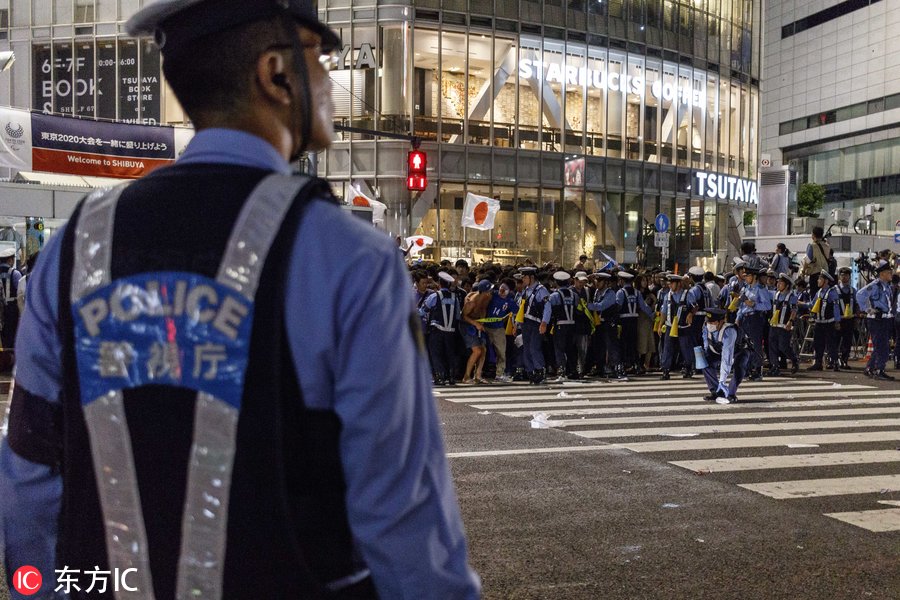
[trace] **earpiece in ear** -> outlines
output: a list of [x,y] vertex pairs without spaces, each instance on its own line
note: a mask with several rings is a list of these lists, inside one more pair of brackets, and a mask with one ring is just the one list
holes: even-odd
[[292,89],[289,83],[288,83],[286,75],[282,73],[277,73],[279,74],[274,75],[271,80],[273,84],[286,90],[289,95],[292,95]]

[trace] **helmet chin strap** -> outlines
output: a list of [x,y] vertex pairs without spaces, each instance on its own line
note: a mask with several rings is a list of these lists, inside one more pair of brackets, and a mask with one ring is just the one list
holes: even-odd
[[305,57],[305,50],[301,44],[296,28],[296,23],[290,13],[284,13],[283,24],[291,41],[293,61],[293,70],[299,81],[299,88],[292,97],[292,102],[300,101],[300,106],[292,111],[292,131],[296,130],[299,123],[300,135],[300,144],[290,157],[290,162],[298,161],[308,147],[312,129],[312,122],[313,116],[309,74]]

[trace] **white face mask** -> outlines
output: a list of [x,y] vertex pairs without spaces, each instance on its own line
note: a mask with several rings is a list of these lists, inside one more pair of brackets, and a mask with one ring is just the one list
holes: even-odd
[[720,327],[722,322],[718,321],[719,322],[708,322],[707,321],[706,326],[709,331],[714,333],[718,331]]

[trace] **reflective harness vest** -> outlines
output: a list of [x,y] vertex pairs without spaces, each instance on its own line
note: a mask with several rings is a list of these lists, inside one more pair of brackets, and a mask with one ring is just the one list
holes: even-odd
[[627,286],[621,289],[625,296],[625,304],[620,308],[620,312],[619,314],[620,318],[638,318],[638,300],[636,291],[632,286]]
[[575,305],[576,295],[570,288],[559,288],[555,293],[559,295],[561,300],[560,304],[552,306],[553,316],[556,326],[570,326],[575,324]]
[[697,317],[707,317],[706,309],[713,306],[712,296],[708,288],[702,283],[697,283],[694,287],[700,291],[700,296],[698,302],[698,312],[694,315]]
[[836,289],[839,297],[839,304],[842,317],[847,318],[851,318],[853,315],[854,300],[856,293],[852,286],[848,285],[838,284],[835,289]]
[[0,266],[0,286],[2,286],[2,290],[0,290],[4,303],[16,303],[17,287],[13,282],[13,275],[16,270],[11,266],[4,264]]
[[735,329],[737,336],[735,341],[734,356],[736,357],[746,350],[746,338],[741,329],[730,323],[725,323],[719,330],[714,332],[707,329],[706,331],[708,347],[709,352],[715,355],[720,361],[722,354],[725,334],[727,330],[731,328]]
[[457,330],[457,326],[459,311],[459,306],[456,294],[447,288],[443,288],[436,292],[438,298],[435,305],[431,310],[429,316],[430,325],[435,329],[446,332],[453,332]]
[[815,315],[815,323],[831,323],[835,322],[834,312],[834,308],[836,293],[831,286],[824,291],[820,289],[816,294],[815,298],[815,302],[819,303],[819,310]]
[[[60,274],[60,307],[60,330],[70,332],[64,340],[63,363],[69,385],[63,391],[64,436],[63,503],[59,524],[58,564],[80,569],[130,570],[128,599],[154,600],[155,596],[187,598],[290,597],[318,598],[367,578],[368,572],[356,556],[348,522],[339,446],[340,423],[333,411],[305,409],[283,326],[286,267],[306,202],[326,187],[322,181],[278,175],[259,176],[257,169],[233,169],[226,184],[215,182],[222,172],[175,165],[169,177],[214,188],[223,200],[208,238],[174,240],[167,256],[159,256],[159,240],[146,231],[137,203],[118,203],[125,186],[91,194],[77,210],[64,235]],[[163,209],[179,217],[196,210],[170,202]],[[135,187],[151,190],[170,183],[140,181]],[[234,192],[253,185],[249,198]],[[133,232],[114,238],[114,229]]]
[[786,291],[784,292],[775,292],[773,299],[773,314],[770,322],[770,326],[783,329],[790,320],[790,316],[793,310],[792,308],[791,297],[796,298],[794,291]]
[[[665,325],[669,328],[676,325],[681,328],[687,328],[685,312],[687,312],[687,292],[685,291],[674,293],[670,291],[668,297],[666,321]],[[675,300],[678,294],[680,294],[680,299]]]
[[526,319],[540,323],[543,319],[543,315],[544,303],[548,300],[536,301],[536,297],[539,290],[546,289],[542,284],[537,284],[530,294],[526,291],[524,296],[526,303],[525,317]]

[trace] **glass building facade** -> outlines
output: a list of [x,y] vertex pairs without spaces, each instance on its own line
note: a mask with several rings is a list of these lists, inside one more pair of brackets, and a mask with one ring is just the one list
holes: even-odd
[[[667,213],[672,224],[669,254],[682,265],[722,261],[728,252],[728,230],[751,206],[697,193],[696,172],[717,173],[755,180],[758,149],[759,77],[758,4],[748,0],[623,1],[429,0],[387,5],[369,0],[321,0],[319,15],[340,33],[344,42],[342,68],[333,74],[337,126],[416,135],[429,155],[430,188],[419,195],[405,189],[406,143],[362,133],[339,132],[339,140],[319,161],[319,170],[348,202],[359,191],[388,205],[387,228],[396,235],[426,234],[434,238],[440,257],[496,258],[574,263],[581,253],[597,257],[601,251],[624,262],[660,263],[660,250],[653,245],[654,215]],[[467,191],[500,199],[501,209],[494,231],[484,232],[460,227],[463,203]]]
[[[701,261],[713,268],[733,252],[734,228],[754,205],[698,189],[698,172],[756,180],[759,101],[759,2],[748,0],[416,0],[318,0],[320,16],[340,33],[344,42],[340,69],[332,72],[336,124],[358,132],[338,131],[333,148],[318,157],[317,169],[349,204],[359,192],[388,205],[385,227],[392,235],[428,234],[436,240],[433,256],[573,262],[581,252],[598,258],[601,251],[623,262],[660,263],[660,249],[654,246],[654,215],[668,214],[671,224],[668,254],[683,267]],[[124,22],[143,4],[142,0],[0,0],[0,48],[16,52],[8,89],[0,89],[0,104],[45,112],[144,123],[183,124],[186,118],[162,78],[159,51],[147,40],[134,40],[124,34]],[[407,143],[360,131],[376,130],[420,137],[429,157],[429,187],[424,193],[410,193],[405,187]],[[494,230],[486,232],[461,228],[463,200],[467,192],[498,198],[502,205]]]

